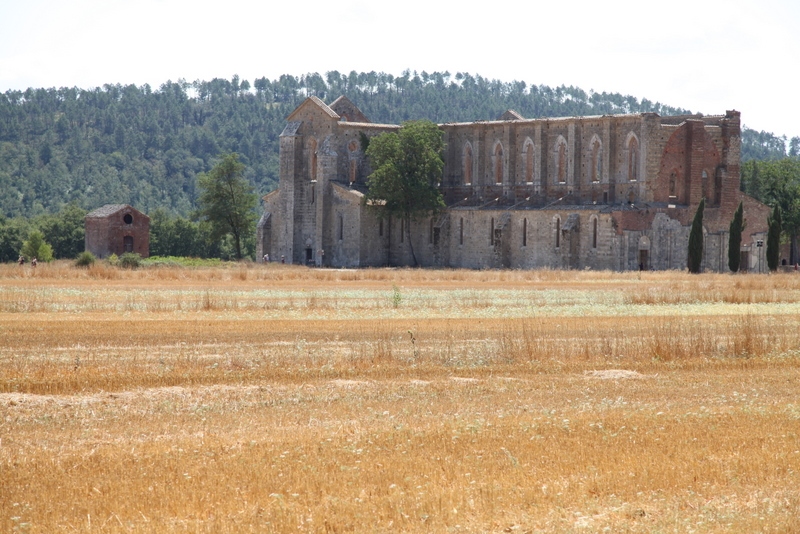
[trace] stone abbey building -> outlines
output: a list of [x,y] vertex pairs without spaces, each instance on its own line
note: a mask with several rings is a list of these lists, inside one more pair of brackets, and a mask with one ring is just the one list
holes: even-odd
[[[411,237],[414,253],[421,266],[480,268],[654,270],[686,269],[689,228],[700,199],[706,198],[704,217],[704,270],[727,271],[728,228],[736,208],[742,200],[747,223],[741,249],[743,269],[765,270],[765,249],[757,244],[765,239],[768,207],[739,191],[740,139],[740,113],[732,110],[721,116],[660,116],[654,113],[561,118],[527,119],[510,110],[497,120],[441,124],[446,146],[441,190],[448,208],[435,217],[412,222]],[[414,263],[402,220],[381,219],[363,202],[367,177],[371,172],[361,140],[399,129],[398,125],[374,124],[344,96],[329,105],[310,96],[289,116],[280,140],[280,187],[263,198],[265,211],[258,225],[258,258],[268,253],[273,261],[337,267],[398,266]]]

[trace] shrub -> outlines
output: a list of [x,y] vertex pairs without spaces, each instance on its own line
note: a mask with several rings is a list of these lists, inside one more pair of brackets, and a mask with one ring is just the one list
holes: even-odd
[[119,257],[114,253],[113,253],[107,258],[107,262],[112,266],[118,266],[119,264]]
[[88,251],[84,251],[77,256],[75,260],[75,265],[78,267],[88,267],[96,262],[96,258],[92,253]]
[[119,257],[119,266],[123,268],[127,268],[132,269],[138,268],[141,264],[141,256],[137,253],[133,253],[127,252]]
[[223,265],[223,261],[219,258],[202,258],[190,257],[168,256],[151,256],[142,260],[142,266],[177,267],[213,267]]
[[52,247],[44,241],[44,237],[41,231],[35,230],[29,234],[28,238],[23,244],[21,252],[22,255],[29,259],[37,258],[38,261],[43,262],[47,262],[52,261],[53,257]]

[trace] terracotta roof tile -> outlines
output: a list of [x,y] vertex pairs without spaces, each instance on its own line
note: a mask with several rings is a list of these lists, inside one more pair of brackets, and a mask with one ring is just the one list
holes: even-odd
[[97,209],[89,213],[84,217],[89,218],[102,218],[107,217],[124,209],[131,206],[124,204],[108,204]]

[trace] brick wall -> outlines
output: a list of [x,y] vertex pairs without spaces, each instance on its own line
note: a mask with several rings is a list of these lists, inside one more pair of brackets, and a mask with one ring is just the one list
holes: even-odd
[[119,256],[127,252],[137,253],[144,258],[149,257],[149,232],[150,222],[149,217],[130,206],[126,206],[106,216],[100,217],[87,216],[85,220],[85,248],[99,258],[106,258],[113,254]]

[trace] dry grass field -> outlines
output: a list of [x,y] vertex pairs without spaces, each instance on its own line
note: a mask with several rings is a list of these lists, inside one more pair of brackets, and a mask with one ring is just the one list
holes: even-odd
[[800,523],[800,274],[740,275],[534,271],[312,270],[299,267],[248,265],[208,268],[148,268],[129,272],[99,264],[87,270],[58,263],[37,267],[0,266],[0,532],[797,532]]

